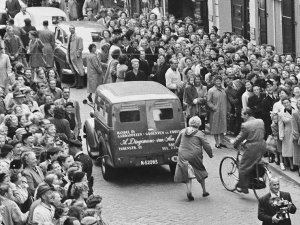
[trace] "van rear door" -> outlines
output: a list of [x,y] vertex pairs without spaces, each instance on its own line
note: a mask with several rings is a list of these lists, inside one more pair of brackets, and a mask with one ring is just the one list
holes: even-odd
[[174,143],[180,130],[184,128],[184,123],[183,119],[182,112],[179,100],[171,100],[151,100],[146,102],[147,119],[148,127],[148,131],[147,135],[153,142],[151,146],[153,152],[159,152],[164,154],[173,153],[177,153],[177,149],[174,145]]

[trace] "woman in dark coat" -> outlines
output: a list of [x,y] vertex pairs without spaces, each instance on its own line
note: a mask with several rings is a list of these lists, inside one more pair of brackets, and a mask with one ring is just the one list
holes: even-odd
[[187,196],[189,200],[194,200],[191,190],[192,184],[192,178],[196,178],[201,185],[203,190],[203,198],[210,194],[206,191],[205,184],[205,179],[207,178],[208,174],[203,164],[203,148],[211,159],[213,157],[212,150],[210,145],[206,139],[204,133],[198,130],[201,125],[201,120],[199,117],[195,116],[189,119],[189,126],[181,131],[176,139],[175,144],[179,148],[178,152],[178,156],[174,179],[175,182],[181,182],[186,183],[187,187]]
[[157,82],[165,86],[166,86],[166,82],[165,75],[166,72],[170,67],[166,60],[166,57],[163,55],[159,55],[159,57],[158,59],[159,65],[155,74],[154,74],[152,79]]
[[29,64],[31,68],[45,67],[46,66],[46,62],[44,58],[43,51],[44,45],[40,39],[39,40],[37,31],[30,31],[29,34],[30,41],[29,44],[28,52],[27,52],[30,56],[29,60]]
[[54,118],[49,118],[50,122],[55,125],[56,129],[56,133],[64,133],[68,138],[69,140],[71,137],[71,133],[70,124],[68,120],[64,119],[65,117],[65,111],[63,107],[61,106],[55,106],[54,111],[53,109]]

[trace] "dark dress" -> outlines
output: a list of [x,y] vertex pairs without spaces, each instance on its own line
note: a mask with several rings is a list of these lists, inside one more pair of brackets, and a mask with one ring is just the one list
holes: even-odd
[[139,70],[138,71],[137,75],[135,75],[133,71],[130,71],[126,73],[124,81],[146,81],[148,80],[147,77],[143,71]]
[[203,164],[203,148],[210,157],[212,157],[212,150],[210,145],[206,139],[204,133],[196,129],[197,128],[187,127],[180,132],[174,144],[179,147],[178,154],[177,164],[175,172],[174,181],[177,182],[181,182],[185,183],[189,181],[188,172],[188,165],[190,164],[194,171],[195,176],[198,181],[204,180],[208,175],[208,174]]
[[51,118],[49,119],[51,123],[55,125],[56,129],[56,132],[59,133],[64,133],[68,138],[69,140],[71,137],[71,132],[70,125],[68,121],[69,120],[63,119]]

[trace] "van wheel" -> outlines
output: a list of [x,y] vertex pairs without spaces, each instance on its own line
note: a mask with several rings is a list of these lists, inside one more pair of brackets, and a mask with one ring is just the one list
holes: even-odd
[[173,175],[175,175],[176,165],[178,164],[174,163],[170,163],[169,166],[171,175],[175,176]]
[[106,181],[109,181],[113,180],[115,173],[114,169],[111,166],[107,165],[105,157],[102,157],[101,165],[101,169],[103,177]]
[[95,152],[91,152],[90,146],[89,145],[87,137],[86,140],[86,146],[87,152],[90,157],[90,158],[95,159],[96,159],[100,156]]

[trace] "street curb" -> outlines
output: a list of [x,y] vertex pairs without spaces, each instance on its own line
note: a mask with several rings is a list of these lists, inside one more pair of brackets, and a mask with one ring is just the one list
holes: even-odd
[[[270,170],[272,170],[279,174],[279,176],[283,177],[287,180],[293,183],[299,187],[300,187],[300,182],[296,180],[292,177],[285,173],[279,168],[278,168],[270,163],[268,163],[268,168],[269,166]],[[230,140],[234,138],[234,137],[231,138],[227,136],[224,137],[224,138],[226,142],[230,143]],[[264,158],[263,161],[267,162]]]

